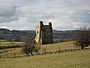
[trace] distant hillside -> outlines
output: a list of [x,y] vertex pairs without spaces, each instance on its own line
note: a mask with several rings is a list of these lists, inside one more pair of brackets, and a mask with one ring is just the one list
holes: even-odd
[[21,41],[21,40],[23,36],[32,35],[32,36],[35,35],[35,30],[11,30],[3,28],[0,28],[0,40],[15,41]]
[[74,30],[62,31],[53,30],[53,35],[55,43],[56,42],[61,42],[66,41],[73,40],[74,35],[76,31],[77,30]]
[[[0,28],[0,40],[4,40],[13,41],[20,41],[21,40],[23,36],[28,36],[29,35],[34,36],[35,34],[35,30],[11,30],[3,28]],[[72,40],[73,38],[73,36],[75,32],[75,30],[62,31],[54,30],[53,31],[53,36],[54,40],[53,38],[54,42],[59,42],[67,40]]]
[[0,34],[18,34],[22,35],[29,34],[33,34],[31,35],[35,34],[35,30],[11,30],[3,28],[0,28]]

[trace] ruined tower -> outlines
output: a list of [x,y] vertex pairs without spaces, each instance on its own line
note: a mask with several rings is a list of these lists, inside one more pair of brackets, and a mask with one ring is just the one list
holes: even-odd
[[53,43],[53,39],[52,30],[52,23],[50,21],[48,25],[44,25],[42,20],[41,22],[40,20],[40,24],[36,26],[35,30],[36,28],[36,34],[35,41],[40,44],[46,44]]

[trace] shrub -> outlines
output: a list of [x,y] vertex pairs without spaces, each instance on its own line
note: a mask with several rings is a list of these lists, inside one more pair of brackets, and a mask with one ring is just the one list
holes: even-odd
[[25,44],[22,48],[23,53],[25,53],[27,57],[28,55],[29,57],[30,52],[33,57],[33,52],[36,52],[38,54],[39,49],[40,51],[40,45],[32,44]]
[[76,45],[81,47],[81,49],[85,49],[83,48],[89,46],[90,42],[90,25],[87,29],[87,27],[82,27],[78,30],[77,31],[75,34],[75,36],[76,44],[75,42]]

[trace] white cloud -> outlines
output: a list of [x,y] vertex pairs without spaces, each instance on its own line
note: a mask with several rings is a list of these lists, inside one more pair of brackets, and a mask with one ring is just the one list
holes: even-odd
[[34,29],[37,22],[39,23],[40,20],[42,20],[46,23],[50,21],[53,22],[53,28],[56,29],[60,30],[75,29],[80,25],[90,24],[90,10],[89,8],[90,4],[90,0],[0,0],[0,4],[3,5],[1,9],[0,7],[1,12],[0,10],[0,22],[3,22],[0,26],[5,26],[11,29]]
[[16,17],[16,7],[15,6],[5,5],[0,5],[0,23],[5,23],[19,19]]

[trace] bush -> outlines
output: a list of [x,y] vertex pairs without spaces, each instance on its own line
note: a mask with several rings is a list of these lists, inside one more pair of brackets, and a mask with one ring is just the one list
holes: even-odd
[[30,52],[33,57],[33,52],[36,52],[38,54],[39,49],[40,51],[40,46],[39,45],[35,45],[34,43],[34,45],[30,44],[25,44],[22,48],[23,53],[25,53],[27,57],[28,55],[29,57]]
[[90,45],[90,25],[87,29],[87,27],[82,27],[78,30],[77,31],[75,34],[75,38],[76,44],[75,42],[76,45],[81,47],[81,49],[85,49],[83,48],[86,47]]

